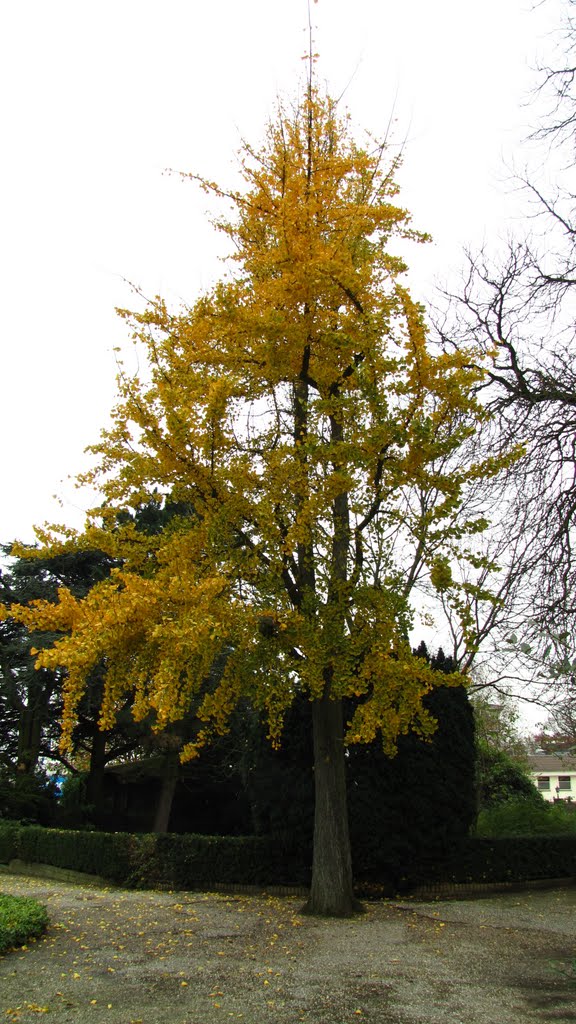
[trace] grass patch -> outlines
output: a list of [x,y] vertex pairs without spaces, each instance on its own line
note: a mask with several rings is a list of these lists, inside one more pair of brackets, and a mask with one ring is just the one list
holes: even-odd
[[48,914],[45,907],[32,898],[16,897],[0,893],[0,955],[8,950],[25,944],[29,939],[37,937],[43,933],[48,924]]

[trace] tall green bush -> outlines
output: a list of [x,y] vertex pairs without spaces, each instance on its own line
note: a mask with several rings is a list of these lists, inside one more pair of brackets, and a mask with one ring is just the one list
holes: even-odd
[[543,799],[538,803],[531,799],[519,797],[497,803],[482,810],[478,817],[475,829],[476,836],[481,837],[531,836],[546,835],[550,836],[561,835],[576,835],[576,816],[575,809],[561,801],[553,804],[546,803]]
[[478,804],[479,810],[492,807],[512,799],[523,799],[540,808],[545,802],[536,787],[531,776],[526,768],[503,751],[495,748],[485,741],[481,741],[477,744],[476,761]]
[[40,769],[33,773],[19,773],[11,767],[0,766],[0,818],[6,819],[21,820],[47,825],[52,823],[54,816],[56,803],[54,786]]
[[[432,742],[425,742],[413,735],[401,736],[396,757],[386,757],[379,742],[348,747],[346,760],[350,826],[354,874],[357,879],[387,881],[392,887],[418,864],[441,858],[456,838],[466,835],[476,815],[474,724],[466,689],[439,687],[424,702],[439,723]],[[246,774],[256,829],[299,844],[304,859],[311,856],[314,796],[312,743],[307,726],[307,709],[304,700],[295,702],[286,717],[280,750],[271,750],[261,725],[252,718]],[[452,663],[439,652],[432,664],[437,668],[452,672]],[[418,654],[427,659],[427,650],[421,645]]]

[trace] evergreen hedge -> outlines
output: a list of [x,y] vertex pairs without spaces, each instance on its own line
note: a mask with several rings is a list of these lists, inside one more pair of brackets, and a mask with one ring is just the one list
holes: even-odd
[[456,883],[491,883],[512,882],[519,883],[530,880],[570,878],[576,880],[576,836],[552,835],[487,838],[471,836],[457,843],[448,860],[436,865],[424,865],[419,881],[426,882],[434,879]]
[[[100,875],[111,882],[124,886],[193,889],[222,885],[275,885],[300,886],[309,884],[310,866],[302,860],[300,848],[266,837],[215,837],[195,835],[130,835],[123,833],[74,832],[20,825],[0,825],[0,861],[6,863],[14,859]],[[438,859],[431,850],[406,872],[397,871],[396,886],[407,891],[418,885],[436,882],[470,883],[513,882],[550,878],[576,878],[576,836],[541,836],[488,839],[471,836],[454,843],[450,855]],[[390,878],[388,873],[380,879],[384,891],[390,892]]]
[[[416,872],[422,860],[440,860],[449,853],[455,843],[468,834],[476,816],[474,719],[465,687],[438,687],[424,699],[427,708],[439,724],[429,743],[412,734],[399,737],[396,757],[386,757],[379,739],[367,744],[352,745],[347,749],[346,764],[350,834],[354,877],[368,883],[384,883],[391,891]],[[244,728],[246,786],[257,832],[275,836],[300,846],[302,860],[311,862],[314,813],[313,751],[309,702],[304,696],[297,698],[286,714],[280,748],[272,749],[266,737],[267,727],[254,716],[244,714],[237,728]],[[453,664],[440,651],[430,662],[438,671],[452,672]],[[349,701],[344,705],[346,718],[351,719],[355,705]],[[429,661],[425,644],[413,652]]]
[[251,836],[219,836],[160,834],[138,834],[71,831],[10,823],[0,825],[0,863],[8,863],[12,860],[49,865],[63,869],[99,876],[115,884],[138,887],[204,888],[220,884],[279,885],[308,885],[309,869],[301,861],[298,850],[269,837]]

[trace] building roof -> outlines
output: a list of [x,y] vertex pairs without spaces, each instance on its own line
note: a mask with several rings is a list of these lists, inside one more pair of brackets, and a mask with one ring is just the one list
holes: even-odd
[[576,756],[569,754],[535,754],[528,756],[529,769],[533,772],[547,774],[554,774],[572,772],[576,772]]

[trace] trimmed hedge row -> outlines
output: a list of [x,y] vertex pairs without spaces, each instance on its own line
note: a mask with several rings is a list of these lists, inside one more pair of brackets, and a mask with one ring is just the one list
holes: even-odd
[[558,835],[517,836],[493,838],[467,837],[455,846],[449,861],[432,868],[430,874],[435,876],[433,880],[461,883],[472,882],[519,882],[550,878],[576,878],[576,836]]
[[[279,840],[266,837],[214,837],[201,835],[101,833],[50,829],[8,823],[0,825],[0,863],[14,859],[99,875],[116,884],[135,887],[206,888],[220,884],[275,885],[300,886],[309,884],[310,870],[297,847],[291,848]],[[539,836],[486,839],[469,836],[454,845],[449,861],[421,860],[418,869],[404,875],[401,867],[380,880],[386,888],[409,890],[412,886],[434,882],[520,882],[532,879],[576,877],[576,836]],[[369,880],[360,876],[359,884]]]
[[31,863],[42,863],[65,869],[98,875],[115,884],[138,887],[200,888],[217,884],[286,885],[306,885],[309,881],[309,870],[302,863],[297,850],[291,850],[281,841],[266,837],[185,835],[171,834],[137,834],[70,831],[8,823],[0,825],[0,864],[16,859]]
[[92,874],[97,874],[113,882],[123,883],[129,877],[133,860],[133,836],[123,833],[109,835],[105,833],[57,830],[38,826],[22,826],[14,828],[10,825],[0,827],[0,860],[4,861],[15,858],[32,863],[44,863],[57,867]]
[[309,870],[301,863],[297,850],[289,850],[281,841],[266,837],[232,836],[228,837],[187,834],[150,834],[142,836],[131,836],[135,842],[130,880],[132,884],[144,886],[158,885],[184,889],[208,887],[215,884],[278,885],[306,885],[309,881]]

